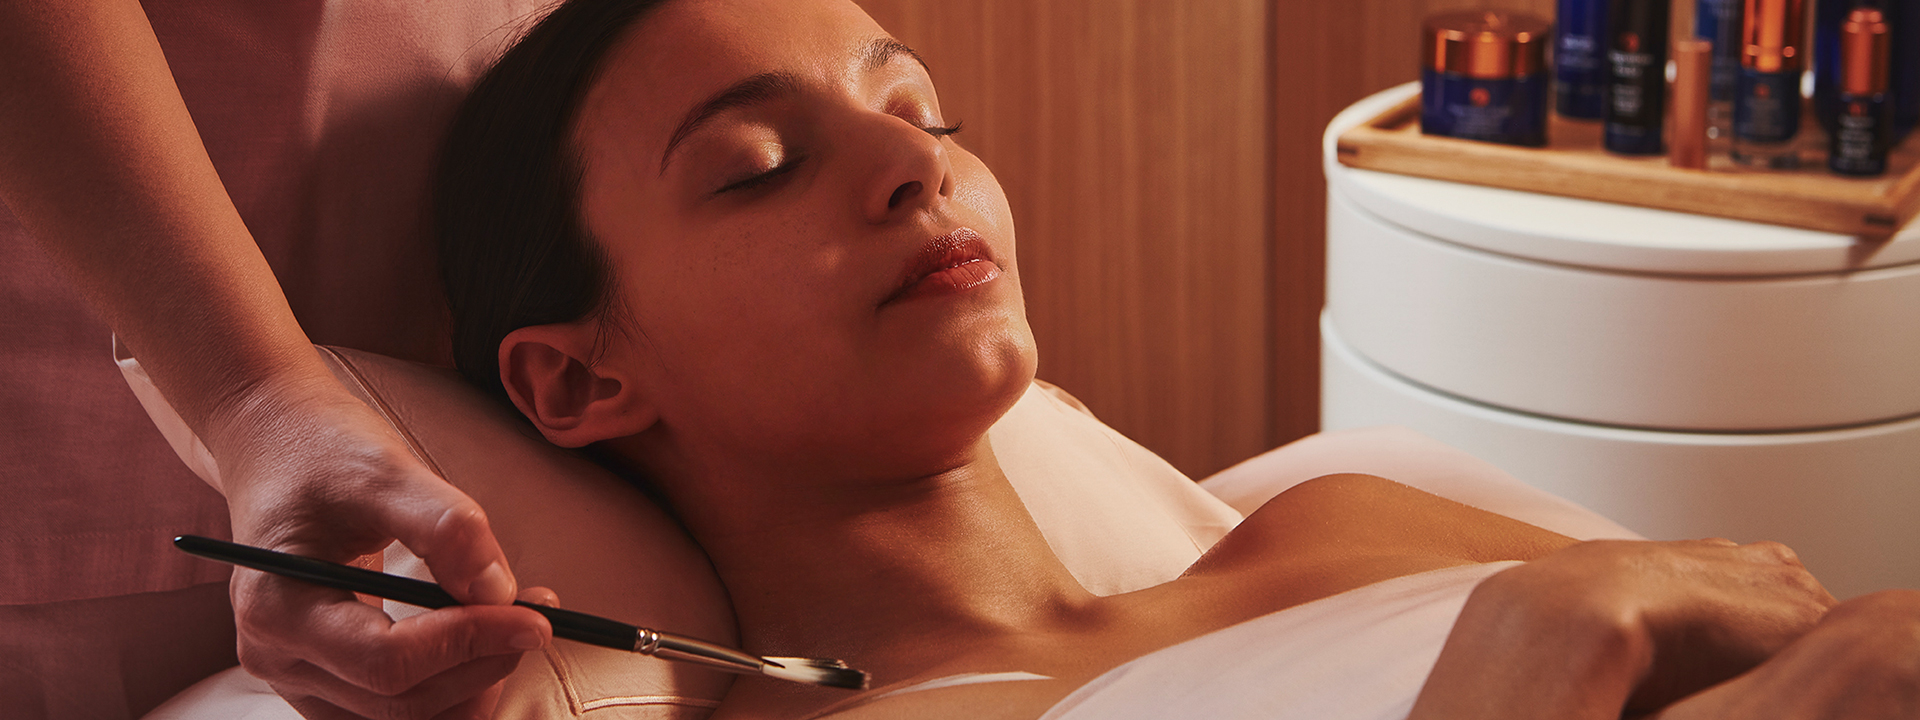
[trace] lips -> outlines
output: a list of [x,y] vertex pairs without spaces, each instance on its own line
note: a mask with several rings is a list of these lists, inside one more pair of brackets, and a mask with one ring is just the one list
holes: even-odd
[[1001,270],[988,255],[984,239],[971,229],[961,228],[949,234],[931,239],[913,258],[908,261],[895,291],[882,301],[881,306],[916,298],[965,291],[992,281],[1000,275]]

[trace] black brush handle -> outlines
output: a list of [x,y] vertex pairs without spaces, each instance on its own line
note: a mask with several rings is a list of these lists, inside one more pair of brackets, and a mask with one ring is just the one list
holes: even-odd
[[[437,584],[296,555],[193,535],[183,535],[173,539],[176,547],[193,555],[301,580],[323,586],[371,595],[404,603],[434,609],[461,604]],[[634,651],[639,629],[634,626],[583,613],[517,601],[513,605],[531,609],[547,617],[557,637],[620,650]]]

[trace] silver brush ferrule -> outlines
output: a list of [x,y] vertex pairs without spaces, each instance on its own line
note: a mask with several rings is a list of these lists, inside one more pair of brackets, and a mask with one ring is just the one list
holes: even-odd
[[690,638],[663,633],[647,628],[638,628],[634,648],[635,652],[667,659],[693,662],[736,673],[755,675],[761,674],[764,663],[761,658],[738,650]]

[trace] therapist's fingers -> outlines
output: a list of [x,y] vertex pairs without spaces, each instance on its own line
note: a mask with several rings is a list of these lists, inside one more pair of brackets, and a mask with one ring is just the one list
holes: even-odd
[[379,516],[375,524],[423,560],[441,586],[462,603],[500,605],[512,603],[518,586],[481,507],[450,484],[430,475],[410,484],[389,501],[371,509]]
[[259,422],[248,424],[247,436],[218,440],[222,471],[232,470],[226,489],[237,541],[277,550],[339,562],[380,549],[395,539],[425,561],[438,583],[463,604],[509,604],[517,589],[509,565],[480,506],[421,462],[384,419],[349,397],[344,405],[320,401],[266,403]]
[[518,595],[517,600],[534,604],[557,608],[561,606],[556,593],[549,588],[539,586],[523,588]]
[[[431,717],[437,720],[486,720],[492,717],[504,686],[503,682],[524,655],[504,655],[480,658],[449,669],[424,681],[395,697],[368,694],[363,688],[342,680],[311,663],[299,662],[282,675],[289,683],[274,689],[309,718],[381,717],[380,712],[396,717]],[[517,600],[553,607],[558,607],[558,596],[548,588],[533,587],[520,590]],[[349,712],[341,706],[355,708],[359,712]],[[325,701],[321,697],[333,698],[334,702]],[[473,687],[485,687],[476,693]]]
[[[240,647],[243,664],[252,653],[297,657],[353,684],[379,694],[396,695],[443,671],[481,657],[515,654],[545,646],[552,636],[547,619],[529,609],[510,606],[454,606],[424,613],[394,622],[377,608],[355,601],[350,594],[275,577],[268,579],[256,571],[240,570],[235,574],[235,586],[256,582],[249,603],[263,603],[266,607],[248,607],[244,616],[266,620],[248,624]],[[257,674],[275,681],[275,667],[263,667]]]

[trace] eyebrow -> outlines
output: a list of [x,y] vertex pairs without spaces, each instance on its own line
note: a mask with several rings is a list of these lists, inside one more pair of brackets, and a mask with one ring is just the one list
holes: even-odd
[[661,171],[663,175],[676,148],[689,136],[716,116],[729,110],[763,103],[793,94],[801,87],[801,80],[793,74],[781,72],[768,72],[751,76],[710,97],[690,110],[669,140],[661,160]]
[[912,58],[925,70],[930,72],[930,68],[922,57],[909,46],[891,37],[880,37],[869,43],[862,56],[867,70],[876,70],[888,64],[895,56],[906,55]]
[[[750,76],[715,94],[691,109],[671,136],[662,155],[660,173],[664,173],[674,154],[675,149],[687,138],[715,117],[730,110],[764,103],[794,94],[802,87],[802,80],[796,75],[784,72],[768,72]],[[891,37],[882,37],[871,41],[860,54],[863,67],[868,72],[884,67],[900,54],[911,57],[924,69],[928,69],[925,60],[910,47]]]

